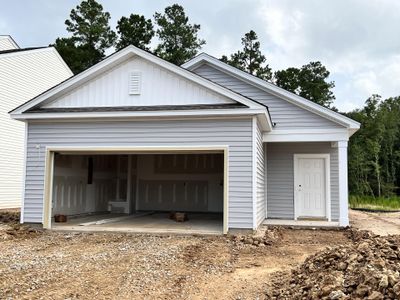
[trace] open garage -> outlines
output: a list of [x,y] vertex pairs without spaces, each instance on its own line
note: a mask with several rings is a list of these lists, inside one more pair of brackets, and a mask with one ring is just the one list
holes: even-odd
[[48,171],[51,200],[51,227],[55,229],[116,231],[145,232],[210,233],[222,234],[224,215],[224,178],[225,174],[224,161],[224,150],[183,151],[140,151],[111,153],[61,150],[51,152],[52,167]]

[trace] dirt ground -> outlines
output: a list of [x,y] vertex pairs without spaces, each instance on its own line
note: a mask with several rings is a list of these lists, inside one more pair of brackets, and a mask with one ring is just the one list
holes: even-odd
[[400,235],[400,212],[380,213],[373,213],[361,211],[354,210],[350,210],[349,214],[351,226],[358,229],[371,231],[376,234],[385,236],[388,235]]
[[43,232],[10,223],[0,226],[0,299],[8,298],[17,299],[86,299],[90,298],[107,299],[263,299],[269,281],[283,271],[288,271],[301,263],[309,256],[327,247],[351,243],[346,230],[322,230],[278,229],[279,237],[268,245],[256,246],[245,243],[237,238],[217,236],[213,237],[189,236],[167,236],[127,234],[120,234]]

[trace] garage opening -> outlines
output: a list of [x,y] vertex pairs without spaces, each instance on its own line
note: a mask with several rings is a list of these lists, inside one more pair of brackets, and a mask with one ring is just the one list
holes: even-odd
[[143,232],[212,233],[221,234],[223,230],[224,192],[224,152],[214,152],[208,153],[203,152],[193,153],[145,153],[123,154],[102,154],[55,152],[53,158],[51,216],[52,228],[57,229],[118,231]]

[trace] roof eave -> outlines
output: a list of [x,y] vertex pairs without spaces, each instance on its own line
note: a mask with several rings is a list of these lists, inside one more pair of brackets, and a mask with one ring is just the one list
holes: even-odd
[[291,103],[310,111],[352,130],[357,131],[360,127],[360,123],[333,111],[295,94],[283,89],[257,77],[242,71],[234,67],[222,62],[216,58],[205,53],[201,53],[192,59],[182,65],[182,67],[192,71],[204,64],[208,64],[218,69],[223,72],[229,73],[230,75],[245,81],[248,83],[284,99]]
[[[267,116],[265,109],[236,108],[234,109],[217,109],[191,110],[169,111],[129,111],[107,112],[81,112],[45,113],[11,113],[10,116],[13,119],[22,121],[31,120],[68,119],[82,119],[105,118],[138,118],[136,119],[145,118],[151,118],[192,117],[209,117],[244,116],[263,115]],[[264,122],[267,129],[271,122],[269,119]]]
[[131,56],[137,55],[161,66],[172,72],[184,77],[189,80],[197,83],[213,91],[245,105],[251,108],[263,108],[263,106],[243,96],[217,84],[202,77],[185,69],[168,62],[146,51],[133,46],[129,46],[111,55],[104,60],[98,63],[84,71],[70,78],[58,85],[46,91],[40,95],[34,98],[9,112],[12,113],[21,113],[25,112],[31,108],[36,106],[50,98],[55,97],[60,93],[65,92],[78,86],[87,80],[89,80],[105,70],[114,66],[123,61]]

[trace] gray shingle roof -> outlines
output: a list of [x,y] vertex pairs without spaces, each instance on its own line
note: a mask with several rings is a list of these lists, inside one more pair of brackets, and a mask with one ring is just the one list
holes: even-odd
[[34,108],[26,112],[29,113],[45,113],[80,112],[104,112],[127,111],[145,111],[182,110],[187,110],[210,109],[225,109],[244,108],[248,107],[239,103],[234,103],[232,104],[212,104],[190,105],[173,105],[151,106],[131,106],[109,107],[87,107],[65,108]]

